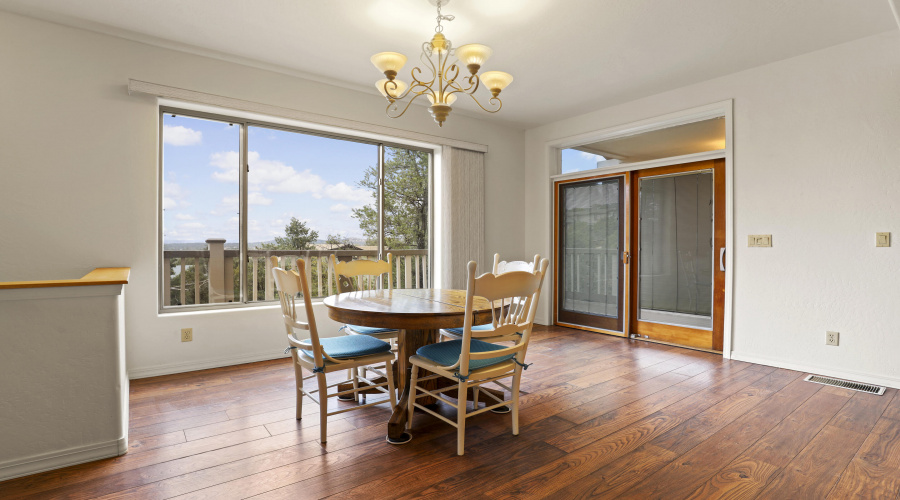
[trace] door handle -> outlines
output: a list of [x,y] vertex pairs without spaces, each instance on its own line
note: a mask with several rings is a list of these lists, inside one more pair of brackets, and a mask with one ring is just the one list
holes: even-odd
[[725,270],[725,255],[726,249],[727,248],[723,247],[720,249],[719,260],[719,270],[724,272]]
[[623,263],[626,265],[630,264],[630,259],[631,257],[629,252],[625,251],[624,253],[623,251]]

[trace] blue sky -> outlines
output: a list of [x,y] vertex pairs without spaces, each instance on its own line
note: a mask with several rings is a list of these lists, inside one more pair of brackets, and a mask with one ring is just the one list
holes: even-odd
[[596,155],[572,149],[564,149],[562,152],[562,165],[561,174],[597,168],[596,162],[606,159],[602,156]]
[[[373,202],[372,192],[356,186],[368,166],[377,166],[377,146],[261,127],[250,127],[248,133],[250,169],[249,178],[248,242],[268,241],[284,234],[284,227],[292,217],[296,217],[318,232],[322,241],[331,233],[354,238],[365,238],[350,210]],[[163,148],[164,161],[163,216],[164,242],[202,242],[209,238],[224,238],[230,243],[237,243],[239,234],[239,125],[184,116],[164,115]]]

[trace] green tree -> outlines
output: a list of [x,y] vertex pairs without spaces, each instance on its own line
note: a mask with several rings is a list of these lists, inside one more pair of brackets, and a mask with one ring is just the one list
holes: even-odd
[[285,227],[285,237],[275,237],[275,243],[262,243],[257,246],[258,249],[267,250],[310,250],[315,248],[314,245],[318,238],[318,232],[309,228],[305,222],[299,220],[293,216],[290,221]]
[[329,234],[326,239],[325,243],[329,246],[329,250],[332,250],[346,246],[351,245],[351,241],[350,238],[334,234]]
[[[417,249],[426,249],[428,234],[428,175],[429,157],[428,153],[398,148],[386,148],[384,168],[384,235],[386,248],[399,249],[408,248]],[[377,191],[378,183],[377,167],[368,167],[362,180],[357,182],[357,186],[370,190],[373,194],[372,204],[353,210],[353,217],[357,218],[369,244],[376,244],[378,236]]]

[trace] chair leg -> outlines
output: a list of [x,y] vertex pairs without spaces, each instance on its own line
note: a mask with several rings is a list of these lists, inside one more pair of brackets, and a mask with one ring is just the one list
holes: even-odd
[[353,398],[354,402],[359,402],[360,396],[359,391],[358,393],[359,387],[359,367],[355,367],[351,369],[352,376],[351,378],[354,392],[353,393]]
[[[366,366],[362,366],[358,368],[359,374],[362,378],[367,378],[367,370]],[[366,402],[366,393],[358,393],[360,402],[364,405]],[[359,378],[357,378],[357,389],[359,386]]]
[[389,361],[385,363],[385,372],[388,383],[389,396],[390,400],[391,408],[393,410],[397,407],[396,392],[396,388],[391,364]]
[[419,368],[417,365],[413,364],[410,382],[408,406],[407,430],[411,430],[414,410],[414,405],[416,398],[416,387]]
[[303,377],[302,368],[295,358],[294,361],[294,366],[296,382],[297,393],[296,394],[296,419],[298,420],[302,419],[302,403],[304,395],[302,390],[303,388]]
[[511,402],[512,411],[511,409],[512,425],[512,435],[519,435],[519,422],[518,418],[519,410],[519,392],[522,370],[522,366],[517,366],[513,376],[512,392],[511,396],[512,404]]
[[327,383],[325,373],[318,373],[316,374],[318,385],[318,392],[320,411],[320,440],[322,444],[325,444],[327,440],[327,413],[328,409],[327,390]]
[[458,386],[458,399],[457,403],[458,409],[457,421],[458,437],[457,439],[458,443],[458,455],[462,456],[464,452],[465,422],[466,418],[467,405],[466,382],[461,380]]

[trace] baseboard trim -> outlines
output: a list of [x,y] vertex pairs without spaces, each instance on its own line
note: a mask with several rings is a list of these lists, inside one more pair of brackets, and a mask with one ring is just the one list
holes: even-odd
[[821,375],[852,381],[854,381],[900,389],[900,378],[888,377],[881,375],[864,372],[859,372],[848,370],[842,370],[809,364],[797,363],[780,359],[763,357],[743,354],[738,352],[732,351],[731,358],[736,360],[780,368]]
[[128,375],[131,380],[143,378],[208,369],[274,359],[288,357],[282,350],[278,350],[228,357],[159,365],[144,368],[128,369]]
[[0,464],[0,481],[6,480],[79,464],[117,456],[121,455],[120,450],[127,450],[126,437],[117,440],[70,448],[64,450],[39,454],[25,458],[8,461]]

